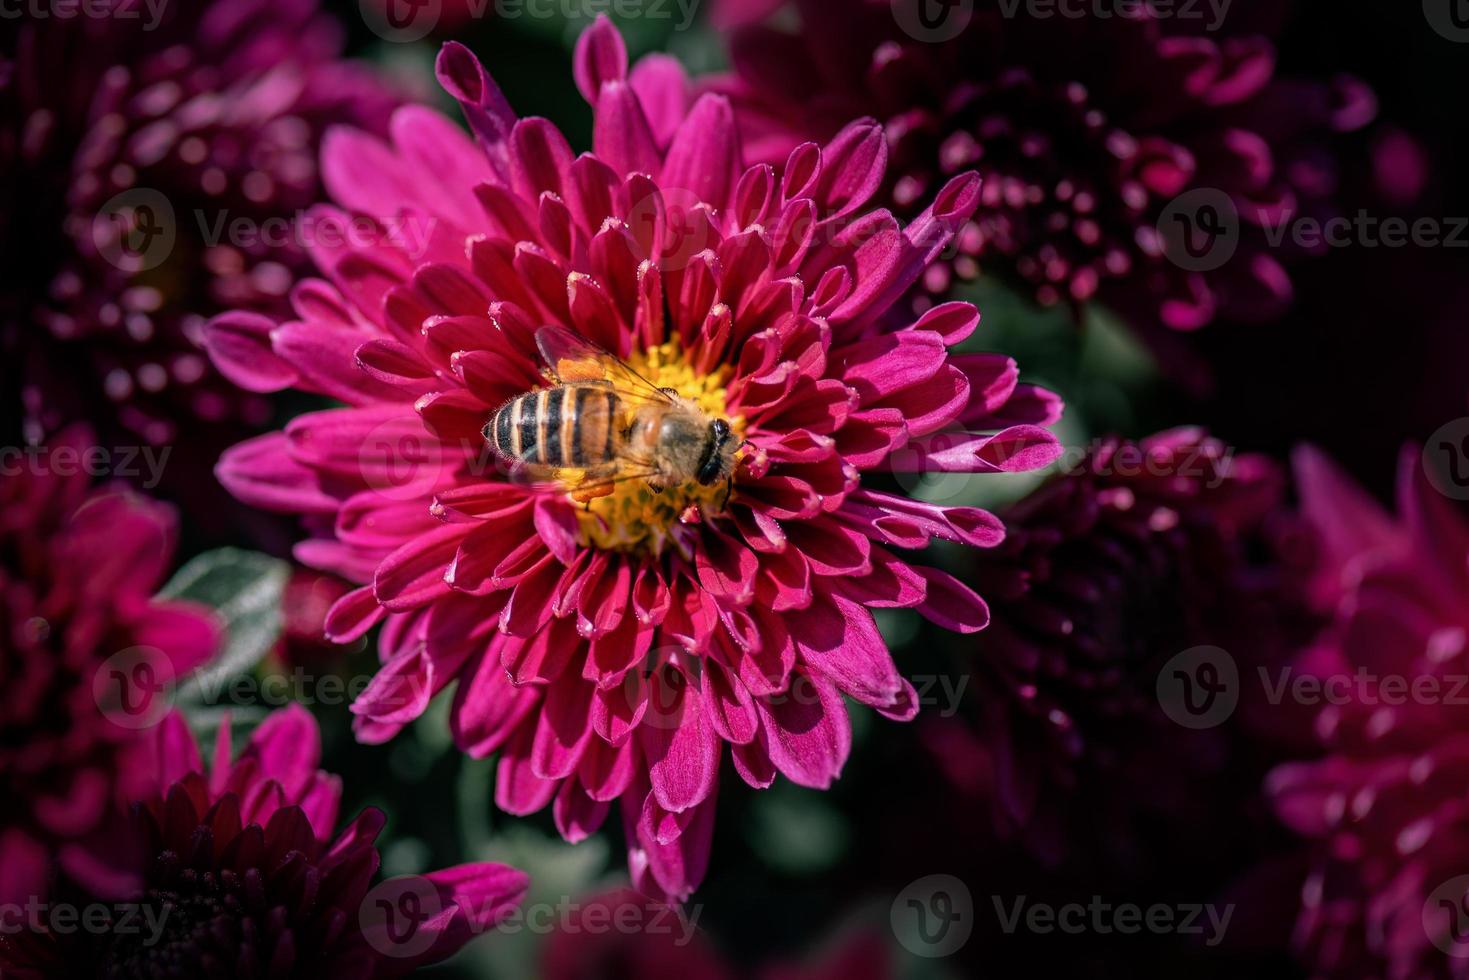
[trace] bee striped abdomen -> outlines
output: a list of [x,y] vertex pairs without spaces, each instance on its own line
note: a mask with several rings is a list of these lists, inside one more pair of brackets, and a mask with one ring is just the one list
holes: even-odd
[[615,421],[617,414],[617,395],[604,385],[575,384],[534,391],[518,397],[499,409],[486,427],[485,435],[497,453],[506,458],[559,467],[588,467],[611,460],[615,447]]

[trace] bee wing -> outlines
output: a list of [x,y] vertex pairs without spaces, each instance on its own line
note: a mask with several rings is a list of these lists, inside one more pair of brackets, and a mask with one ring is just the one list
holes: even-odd
[[566,493],[580,501],[610,494],[616,484],[635,479],[646,479],[655,473],[653,465],[641,460],[629,458],[615,460],[593,467],[564,467],[541,462],[536,451],[512,465],[508,478],[514,483],[541,491]]
[[601,382],[610,384],[621,398],[672,404],[673,399],[617,356],[561,326],[549,325],[540,328],[536,334],[536,342],[543,358],[557,380],[563,384]]

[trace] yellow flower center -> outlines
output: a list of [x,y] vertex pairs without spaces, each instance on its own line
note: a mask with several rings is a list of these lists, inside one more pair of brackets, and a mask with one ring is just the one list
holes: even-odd
[[[644,479],[628,479],[614,484],[610,495],[596,498],[578,508],[582,532],[589,545],[605,550],[661,552],[676,525],[688,519],[705,519],[724,511],[731,490],[724,480],[706,487],[693,480],[654,493]],[[675,341],[631,353],[626,363],[657,387],[672,389],[712,417],[726,419],[736,444],[743,439],[744,418],[726,416],[726,385],[734,369],[725,364],[708,374],[700,374],[684,360]]]

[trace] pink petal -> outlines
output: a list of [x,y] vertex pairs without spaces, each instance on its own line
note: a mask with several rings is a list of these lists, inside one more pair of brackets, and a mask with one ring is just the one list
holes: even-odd
[[374,580],[376,598],[390,611],[401,611],[420,607],[449,593],[449,586],[443,578],[466,532],[461,525],[447,525],[425,533],[396,550],[379,564]]
[[501,747],[541,700],[542,688],[532,685],[514,686],[501,664],[498,652],[492,643],[488,652],[476,659],[471,669],[461,675],[451,710],[451,727],[457,747],[473,758],[483,758]]
[[548,688],[535,731],[530,757],[532,770],[543,779],[559,780],[574,772],[581,755],[593,733],[589,715],[594,688],[572,672],[566,672]]
[[233,311],[213,318],[204,326],[204,347],[217,369],[230,381],[249,391],[274,392],[293,386],[299,380],[295,368],[271,349],[270,334],[279,324],[263,315],[242,311]]
[[583,31],[576,44],[573,60],[573,75],[579,91],[590,104],[595,105],[604,84],[624,80],[628,67],[628,54],[620,33],[605,14],[599,14],[591,26]]
[[296,461],[289,453],[287,435],[282,432],[272,432],[235,445],[223,453],[215,470],[215,475],[229,492],[246,504],[268,510],[289,513],[334,513],[340,502],[322,490],[318,476],[308,467]]
[[792,635],[803,662],[826,676],[842,691],[862,703],[875,706],[889,706],[895,703],[902,688],[902,682],[892,658],[870,612],[850,599],[835,595],[817,599],[801,617],[799,626]]
[[458,101],[468,123],[501,183],[507,183],[509,178],[508,137],[517,117],[499,88],[479,61],[466,47],[456,42],[448,42],[442,48],[435,62],[435,75],[447,93]]
[[567,843],[575,844],[585,840],[601,826],[610,810],[610,801],[595,800],[584,791],[575,778],[564,780],[554,802],[553,815],[558,832]]
[[706,93],[698,101],[678,129],[666,157],[660,183],[666,189],[673,188],[689,192],[693,197],[718,209],[727,207],[737,180],[736,168],[741,158],[738,134],[731,106],[725,97]]
[[681,812],[703,801],[713,790],[717,777],[719,753],[719,739],[704,713],[699,691],[679,673],[654,676],[650,695],[658,710],[645,716],[638,730],[639,744],[647,761],[652,792],[661,807],[672,812]]
[[519,727],[497,762],[495,802],[498,808],[513,815],[525,816],[538,811],[551,802],[558,787],[558,781],[540,777],[534,773],[528,757],[535,732],[534,726],[526,724]]
[[793,677],[788,694],[757,699],[756,705],[761,715],[770,759],[778,770],[799,785],[817,789],[827,789],[838,776],[851,749],[851,731],[845,708],[840,695],[832,684],[814,675],[799,673]]

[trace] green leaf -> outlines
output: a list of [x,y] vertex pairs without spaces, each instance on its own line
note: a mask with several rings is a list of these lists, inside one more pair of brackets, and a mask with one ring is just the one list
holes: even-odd
[[224,625],[225,637],[218,655],[183,681],[175,695],[177,703],[209,701],[232,678],[251,670],[269,651],[282,631],[281,600],[291,569],[287,562],[261,554],[234,548],[223,548],[201,554],[182,567],[160,592],[162,598],[193,601],[213,608]]

